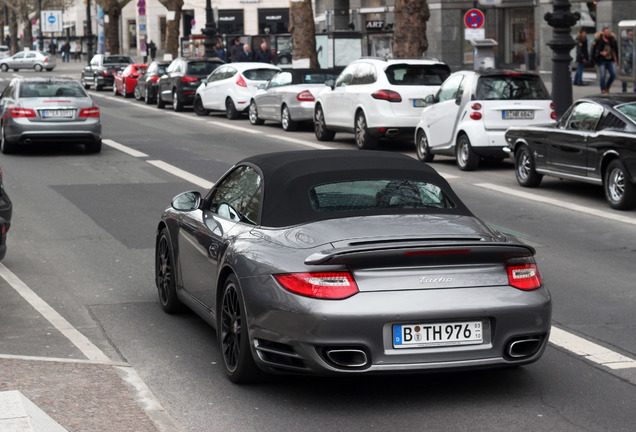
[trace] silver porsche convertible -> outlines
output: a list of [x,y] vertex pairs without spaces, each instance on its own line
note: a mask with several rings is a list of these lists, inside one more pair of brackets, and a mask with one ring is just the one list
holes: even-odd
[[551,296],[543,283],[535,261],[533,248],[494,230],[472,214],[441,176],[427,165],[403,155],[372,152],[317,150],[265,154],[247,158],[233,166],[206,195],[190,191],[176,196],[157,225],[155,274],[161,307],[170,314],[188,306],[215,328],[225,370],[230,380],[241,384],[255,380],[261,371],[279,373],[347,374],[407,372],[510,366],[538,361],[546,348],[551,324]]

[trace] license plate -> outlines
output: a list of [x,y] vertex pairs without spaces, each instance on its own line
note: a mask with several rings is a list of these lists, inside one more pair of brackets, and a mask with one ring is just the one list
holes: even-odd
[[502,119],[510,119],[512,120],[517,119],[530,120],[534,119],[534,111],[530,110],[503,110],[502,113]]
[[73,116],[73,111],[71,110],[44,110],[41,115],[45,118],[69,118]]
[[416,107],[424,107],[427,105],[424,99],[413,99],[413,106]]
[[465,345],[480,344],[484,341],[482,332],[483,326],[482,321],[473,321],[469,322],[433,323],[406,325],[393,325],[393,348],[402,348],[435,347],[459,345]]

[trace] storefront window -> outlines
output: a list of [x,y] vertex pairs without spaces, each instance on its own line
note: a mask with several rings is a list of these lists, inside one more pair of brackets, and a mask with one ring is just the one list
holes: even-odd
[[525,64],[526,53],[531,54],[535,53],[534,38],[534,12],[533,8],[514,8],[506,10],[507,14],[506,22],[509,23],[506,32],[507,49],[506,52],[506,63],[521,64]]
[[281,34],[288,33],[289,21],[289,9],[258,9],[259,27],[259,34]]
[[128,30],[129,48],[132,49],[136,49],[137,45],[137,37],[136,24],[136,20],[128,20]]
[[243,16],[243,10],[220,10],[218,16],[218,34],[244,34],[243,27],[244,23]]

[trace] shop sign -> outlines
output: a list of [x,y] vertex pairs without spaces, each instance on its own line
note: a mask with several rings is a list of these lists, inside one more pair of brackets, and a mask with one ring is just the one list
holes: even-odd
[[366,21],[366,27],[367,31],[381,31],[384,27],[384,20],[373,20],[371,21]]

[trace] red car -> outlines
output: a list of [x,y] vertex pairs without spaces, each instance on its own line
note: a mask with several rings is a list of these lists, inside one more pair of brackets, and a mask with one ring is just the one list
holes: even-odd
[[114,78],[113,89],[114,95],[122,94],[125,98],[132,97],[137,80],[140,75],[144,73],[148,65],[146,64],[130,64],[122,71],[117,73]]

